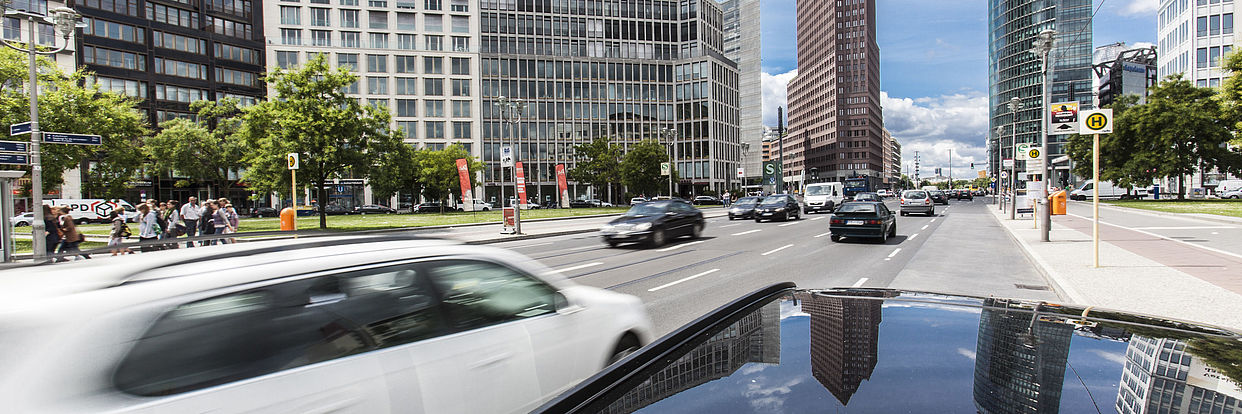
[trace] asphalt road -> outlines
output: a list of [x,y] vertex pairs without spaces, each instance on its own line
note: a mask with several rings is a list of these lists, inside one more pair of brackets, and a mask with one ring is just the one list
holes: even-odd
[[[679,239],[664,246],[651,249],[627,245],[609,249],[596,233],[589,233],[495,244],[527,255],[566,275],[575,282],[639,296],[647,305],[659,335],[668,332],[741,295],[773,283],[792,281],[802,288],[883,287],[985,296],[990,295],[1054,301],[1058,298],[1032,264],[985,209],[991,207],[981,198],[971,201],[951,201],[950,207],[939,206],[934,217],[915,216],[898,217],[898,236],[883,244],[867,240],[831,242],[828,236],[828,214],[812,214],[795,221],[755,223],[751,220],[730,221],[727,217],[710,218],[701,240]],[[889,208],[898,209],[895,201],[890,201]]]

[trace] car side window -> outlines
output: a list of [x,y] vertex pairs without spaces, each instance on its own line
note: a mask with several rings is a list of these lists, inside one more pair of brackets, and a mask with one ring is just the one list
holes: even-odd
[[493,324],[548,314],[556,311],[556,291],[549,286],[529,276],[504,266],[488,262],[469,260],[451,260],[428,263],[428,273],[432,282],[441,293],[446,311],[458,329],[473,329]]
[[434,296],[410,265],[356,271],[282,283],[182,304],[162,315],[135,344],[114,375],[115,387],[127,393],[145,396],[173,395],[335,359],[380,348],[407,343],[442,333],[444,324]]

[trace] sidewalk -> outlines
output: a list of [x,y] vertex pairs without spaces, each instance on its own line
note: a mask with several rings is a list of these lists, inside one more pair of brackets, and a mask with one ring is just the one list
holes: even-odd
[[1050,234],[1051,242],[1040,242],[1040,230],[1035,229],[1030,217],[1011,221],[993,205],[990,210],[998,223],[1010,233],[1062,294],[1073,303],[1216,325],[1242,331],[1242,258],[1191,246],[1120,227],[1101,225],[1100,268],[1093,268],[1091,219],[1071,216],[1055,216]]

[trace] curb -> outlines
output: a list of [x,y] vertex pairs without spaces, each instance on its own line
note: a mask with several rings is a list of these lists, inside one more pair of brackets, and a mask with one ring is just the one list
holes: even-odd
[[[1203,213],[1176,213],[1156,211],[1123,206],[1101,203],[1101,208],[1108,209],[1113,209],[1143,215],[1166,218],[1172,218],[1195,219],[1233,225],[1242,225],[1242,218],[1235,218]],[[1082,203],[1083,205],[1090,206],[1089,202],[1076,201],[1075,203]]]
[[1004,229],[1006,234],[1022,248],[1022,253],[1027,259],[1036,264],[1036,270],[1052,288],[1055,293],[1062,298],[1076,304],[1087,303],[1086,298],[1076,291],[1067,288],[1064,284],[1059,282],[1054,272],[1049,264],[1040,257],[1032,252],[1031,246],[1014,232],[1010,227],[1006,225],[1000,216],[996,212],[989,211],[993,219]]

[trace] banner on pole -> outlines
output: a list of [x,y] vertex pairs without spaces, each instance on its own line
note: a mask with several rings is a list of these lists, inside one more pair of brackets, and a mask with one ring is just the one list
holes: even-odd
[[473,211],[474,207],[471,189],[472,189],[468,165],[468,161],[465,159],[456,159],[456,165],[458,171],[462,197],[462,201],[465,206],[469,206],[470,210]]
[[522,162],[516,162],[515,165],[516,189],[517,197],[518,198],[517,205],[519,207],[528,203],[524,173],[524,167]]
[[555,168],[556,170],[557,179],[560,196],[560,205],[563,206],[567,205],[569,198],[565,165],[563,164],[557,164]]

